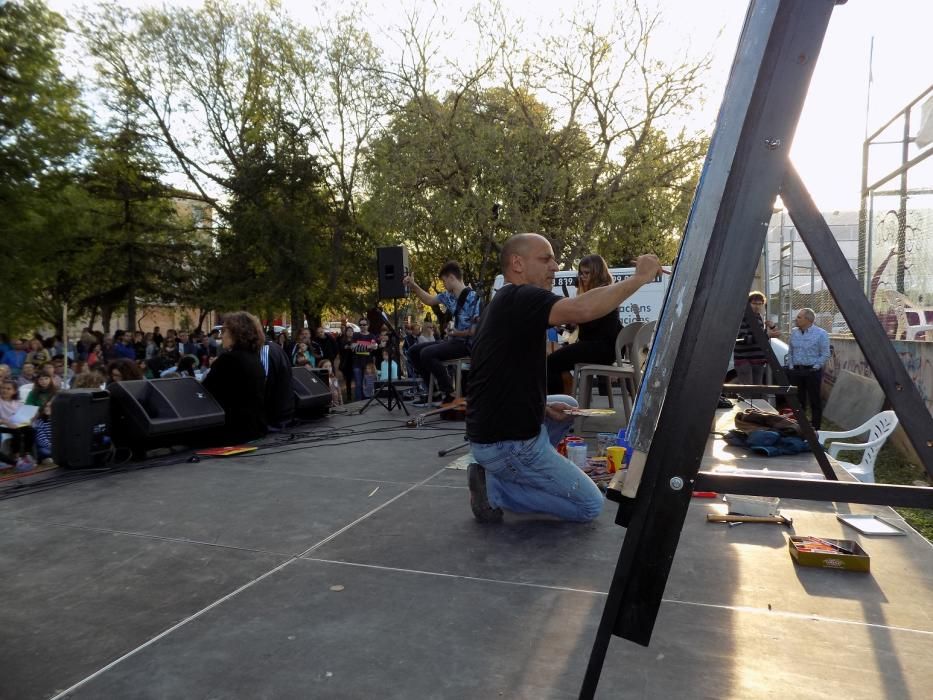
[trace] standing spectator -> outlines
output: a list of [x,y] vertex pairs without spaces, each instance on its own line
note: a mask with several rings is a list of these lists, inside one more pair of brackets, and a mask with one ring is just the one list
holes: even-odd
[[312,351],[321,359],[333,362],[337,355],[338,349],[336,340],[327,332],[323,326],[318,326],[315,331],[315,337],[312,343]]
[[[378,338],[369,332],[369,324],[367,318],[361,318],[359,322],[360,332],[352,334],[353,361],[353,377],[355,385],[354,394],[355,401],[364,399],[363,386],[363,379],[367,366],[373,364],[372,352],[378,347]],[[372,376],[375,377],[375,367],[373,367]]]
[[[762,348],[756,343],[753,330],[744,316],[738,332],[733,355],[736,374],[736,383],[740,385],[762,385],[764,381],[764,375],[768,360],[767,348]],[[766,299],[761,291],[752,291],[747,298],[752,310],[752,320],[764,331],[765,325],[762,314]],[[767,327],[767,334],[769,338],[778,337],[780,334],[775,324],[768,322]]]
[[217,351],[216,347],[212,346],[210,340],[210,336],[199,332],[197,339],[197,344],[196,355],[202,368],[208,368],[212,357],[216,357]]
[[330,389],[332,400],[332,405],[337,406],[343,405],[343,391],[338,377],[330,360],[325,359],[321,361],[320,369],[327,371],[327,381]]
[[811,414],[811,423],[815,431],[821,429],[822,410],[821,388],[823,369],[830,356],[829,336],[825,330],[814,325],[815,315],[811,308],[802,308],[795,317],[795,327],[791,333],[789,345],[788,364],[790,378],[796,385],[801,407],[805,411],[809,402]]
[[148,362],[158,357],[160,353],[160,347],[156,342],[154,333],[148,333],[145,337],[145,358]]
[[161,346],[164,341],[161,331],[159,326],[155,326],[152,332],[153,340],[157,346],[161,347]]
[[[297,339],[290,350],[290,356],[293,367],[297,365],[297,359],[299,354],[309,350],[311,343],[311,334],[309,329],[305,328],[300,330]],[[305,350],[298,350],[303,345]]]
[[390,377],[390,371],[392,381],[397,381],[399,378],[399,367],[395,360],[390,360],[389,351],[388,349],[384,349],[380,352],[382,357],[378,373],[378,377],[379,381],[388,381]]
[[346,402],[353,401],[354,391],[353,360],[354,360],[353,343],[354,330],[349,326],[343,327],[343,334],[338,342],[338,369],[344,378],[346,393]]
[[23,338],[12,341],[12,348],[4,353],[2,358],[2,362],[10,367],[11,372],[14,377],[19,375],[26,360],[26,342]]

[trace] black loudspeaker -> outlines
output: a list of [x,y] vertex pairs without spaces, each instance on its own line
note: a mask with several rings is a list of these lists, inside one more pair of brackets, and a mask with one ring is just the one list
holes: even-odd
[[402,280],[409,272],[409,261],[407,251],[404,246],[377,247],[377,255],[378,293],[379,299],[393,299],[406,297],[409,293]]
[[292,367],[293,386],[296,399],[296,407],[298,411],[323,413],[327,411],[331,404],[331,394],[328,384],[315,372],[304,367]]
[[52,402],[52,458],[57,465],[64,468],[82,468],[102,465],[107,461],[112,449],[111,436],[110,394],[103,390],[79,389],[60,392],[55,395]]
[[163,379],[122,381],[109,385],[112,408],[111,412],[114,429],[114,440],[117,444],[137,447],[154,439],[224,425],[225,413],[214,397],[193,377],[180,377]]

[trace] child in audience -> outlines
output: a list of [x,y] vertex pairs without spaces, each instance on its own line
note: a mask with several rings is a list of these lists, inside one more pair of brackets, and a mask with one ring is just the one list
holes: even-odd
[[50,400],[57,390],[51,376],[48,373],[44,372],[38,375],[34,384],[25,401],[26,405],[36,406],[38,407],[43,405]]
[[391,378],[393,382],[399,380],[399,373],[398,364],[393,360],[390,361],[389,356],[389,351],[387,348],[382,350],[382,360],[378,374],[379,381],[388,381],[391,370]]
[[328,383],[332,397],[332,405],[335,406],[343,405],[343,387],[341,387],[339,378],[332,365],[331,360],[323,359],[319,368],[327,370]]
[[40,464],[52,464],[52,426],[51,422],[52,400],[50,399],[43,404],[33,420],[33,426],[37,458]]
[[36,466],[30,454],[32,444],[33,432],[30,426],[16,426],[11,422],[14,415],[23,405],[18,398],[18,387],[15,381],[5,379],[0,386],[0,428],[4,432],[9,432],[12,436],[10,443],[10,455],[1,460],[6,463],[14,465],[17,472],[31,471]]
[[377,375],[377,371],[375,366],[372,362],[368,362],[364,369],[363,382],[363,396],[368,399],[373,397]]

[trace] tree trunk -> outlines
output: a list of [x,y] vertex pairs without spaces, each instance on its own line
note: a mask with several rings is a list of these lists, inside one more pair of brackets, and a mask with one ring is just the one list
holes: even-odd
[[103,332],[106,334],[110,333],[112,314],[113,316],[114,307],[110,304],[101,306],[101,320]]

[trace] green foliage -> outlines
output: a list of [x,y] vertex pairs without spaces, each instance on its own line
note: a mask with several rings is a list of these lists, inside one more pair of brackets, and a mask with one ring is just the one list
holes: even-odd
[[56,269],[64,262],[53,257],[54,240],[71,219],[67,210],[75,192],[68,191],[70,172],[89,128],[76,84],[62,76],[57,55],[64,27],[63,19],[36,0],[0,3],[0,181],[0,257],[4,281],[16,280],[8,292],[0,295],[0,328],[7,332],[22,333],[43,318],[47,299],[57,293],[51,284],[57,277],[68,278],[68,272]]

